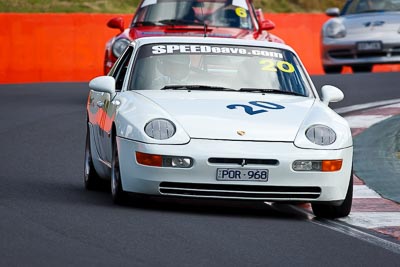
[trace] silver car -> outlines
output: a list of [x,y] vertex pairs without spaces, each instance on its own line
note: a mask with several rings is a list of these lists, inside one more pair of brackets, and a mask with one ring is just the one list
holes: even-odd
[[393,64],[400,63],[400,0],[348,0],[341,11],[337,8],[329,8],[326,12],[327,15],[333,17],[324,24],[322,29],[321,48],[322,65],[326,73],[341,73],[343,66],[350,66],[354,72],[370,72],[375,64]]

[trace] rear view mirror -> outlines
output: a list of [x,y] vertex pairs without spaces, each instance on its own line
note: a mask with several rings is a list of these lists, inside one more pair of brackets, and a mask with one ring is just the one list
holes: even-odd
[[260,28],[262,30],[271,30],[275,28],[275,23],[268,19],[264,19],[266,20],[261,21]]
[[97,91],[111,94],[111,99],[115,94],[115,86],[116,82],[113,76],[100,76],[91,80],[89,84],[89,88],[95,91]]
[[325,13],[327,16],[334,17],[338,17],[340,15],[340,11],[338,7],[337,9],[336,7],[334,8],[328,8]]

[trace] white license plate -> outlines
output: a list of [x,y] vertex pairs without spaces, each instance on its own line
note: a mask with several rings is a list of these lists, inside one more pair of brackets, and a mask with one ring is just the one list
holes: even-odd
[[369,42],[361,42],[357,43],[357,50],[360,51],[378,51],[382,50],[382,43],[379,41],[371,41]]
[[268,180],[269,170],[267,169],[242,169],[222,168],[218,168],[217,170],[216,179],[220,181],[254,181],[267,182]]

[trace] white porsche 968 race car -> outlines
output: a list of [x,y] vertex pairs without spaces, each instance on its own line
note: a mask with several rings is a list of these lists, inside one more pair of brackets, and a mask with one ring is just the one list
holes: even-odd
[[328,85],[323,86],[321,99],[309,76],[295,52],[286,45],[268,42],[216,38],[186,37],[149,37],[135,40],[127,48],[107,75],[91,79],[87,107],[87,132],[84,182],[87,189],[95,188],[102,179],[110,179],[113,202],[120,203],[124,201],[127,193],[197,198],[248,200],[297,203],[311,202],[314,214],[321,217],[332,218],[347,216],[351,210],[353,188],[352,167],[353,144],[350,130],[347,122],[328,107],[328,103],[343,100],[343,94],[338,88]]

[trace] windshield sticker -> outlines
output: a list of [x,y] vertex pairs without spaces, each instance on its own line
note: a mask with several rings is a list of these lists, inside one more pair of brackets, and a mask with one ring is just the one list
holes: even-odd
[[246,1],[247,0],[233,0],[232,3],[232,5],[236,6],[241,7],[247,10],[248,8]]
[[[237,104],[233,104],[226,106],[229,109],[237,109],[238,107],[243,108],[246,113],[250,115],[254,115],[262,113],[268,112],[269,109],[276,110],[280,109],[284,109],[285,107],[281,105],[275,103],[263,101],[251,101],[247,103],[251,104],[249,105]],[[255,106],[260,108],[262,109],[257,109],[251,106]]]
[[235,9],[235,11],[236,15],[242,18],[246,18],[247,17],[247,13],[245,9],[241,7],[239,7]]
[[151,5],[153,5],[157,3],[157,0],[144,0],[141,6],[141,8]]
[[[158,45],[152,46],[152,55],[171,54],[207,54],[229,54],[233,55],[237,54],[240,55],[259,56],[263,56],[272,58],[283,59],[283,54],[279,52],[265,50],[253,49],[242,47],[215,46],[205,45],[189,45],[185,44],[181,45],[173,44],[175,45]],[[281,63],[283,69],[283,65],[288,65],[285,63]],[[289,70],[291,69],[289,66]]]
[[289,73],[293,73],[295,70],[294,65],[286,61],[276,61],[269,59],[263,59],[259,61],[259,64],[263,66],[261,69],[261,70],[266,71],[277,72],[278,69],[283,72]]

